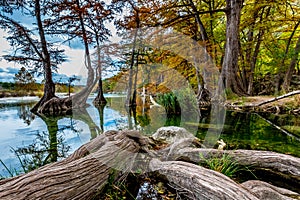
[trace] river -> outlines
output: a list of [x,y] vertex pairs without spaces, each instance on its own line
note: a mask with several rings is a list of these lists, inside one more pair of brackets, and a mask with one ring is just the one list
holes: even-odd
[[192,133],[205,142],[212,135],[218,139],[223,139],[227,145],[226,149],[249,149],[266,150],[289,154],[300,157],[300,119],[295,116],[288,115],[282,116],[267,114],[260,114],[224,111],[224,119],[215,122],[210,112],[202,112],[200,118],[192,115],[182,116],[167,116],[163,107],[144,107],[138,106],[135,113],[128,113],[124,107],[125,98],[118,95],[106,95],[108,103],[104,108],[97,108],[92,105],[92,101],[95,96],[90,96],[87,102],[90,106],[83,110],[73,112],[73,116],[55,117],[50,117],[46,118],[32,114],[30,109],[38,99],[33,97],[17,98],[6,98],[0,99],[0,122],[1,126],[0,135],[0,177],[6,177],[18,174],[33,167],[59,160],[73,152],[82,145],[103,132],[109,130],[137,129],[143,131],[144,134],[150,135],[156,131],[159,127],[173,125],[185,127]]

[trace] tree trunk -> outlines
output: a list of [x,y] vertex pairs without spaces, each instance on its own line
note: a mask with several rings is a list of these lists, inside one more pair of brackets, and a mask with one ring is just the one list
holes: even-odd
[[96,97],[93,102],[94,105],[102,106],[107,104],[107,102],[104,96],[102,80],[102,74],[101,53],[99,41],[98,36],[96,36],[97,48],[97,66],[99,79],[98,84],[98,92]]
[[[137,42],[138,33],[140,24],[139,14],[138,10],[135,10],[136,14],[135,13],[136,26],[137,26],[135,30],[134,31],[133,45],[132,49],[130,65],[129,74],[128,87],[127,94],[125,102],[125,106],[129,107],[132,106],[132,102],[133,78],[133,69],[135,62],[135,57]],[[137,65],[139,64],[137,63],[136,63]],[[138,61],[138,58],[137,59]]]
[[239,30],[241,11],[243,3],[243,0],[226,0],[227,5],[227,9],[226,16],[227,16],[226,35],[225,54],[223,63],[222,68],[222,74],[221,72],[222,80],[224,81],[226,89],[235,93],[239,95],[244,95],[245,93],[244,89],[241,86],[241,82],[237,74],[238,70],[239,48]]
[[299,37],[297,42],[293,56],[291,62],[287,71],[285,75],[283,86],[284,91],[288,92],[289,90],[291,80],[292,76],[295,71],[295,68],[298,61],[298,56],[300,52],[300,37]]
[[[128,137],[128,135],[121,132],[118,134],[112,131],[106,133],[90,143],[98,146],[89,146],[89,143],[75,152],[68,159],[42,167],[36,170],[9,180],[0,181],[0,199],[41,199],[45,200],[60,199],[92,199],[104,186],[107,182],[114,169],[119,170],[125,169],[130,166],[130,164],[135,157],[131,155],[139,151],[139,144]],[[96,152],[86,155],[95,149],[99,149]]]
[[205,162],[205,160],[214,157],[221,157],[225,154],[230,156],[233,159],[237,161],[240,165],[253,167],[253,168],[262,170],[271,171],[276,174],[280,177],[286,178],[294,181],[300,183],[300,158],[298,158],[288,155],[266,151],[242,150],[230,150],[222,151],[214,149],[204,149],[186,148],[177,151],[177,157],[175,160],[186,157],[191,161],[196,163]]
[[[259,53],[262,40],[263,36],[265,31],[261,28],[260,28],[259,32],[257,35],[257,39],[253,54],[252,55],[248,53],[247,58],[247,62],[249,62],[250,66],[250,71],[248,83],[248,89],[247,93],[250,95],[253,95],[253,89],[254,75],[257,58]],[[268,17],[270,13],[271,7],[268,7],[266,13],[266,17]],[[263,9],[260,18],[260,22],[261,24],[263,20],[264,8]],[[252,38],[251,42],[253,42],[253,29],[252,32]],[[256,20],[256,16],[254,14],[254,20]],[[251,36],[250,37],[251,39]],[[251,49],[250,50],[251,52]]]
[[[90,54],[89,49],[88,38],[83,19],[82,13],[83,12],[79,11],[78,15],[80,23],[82,33],[82,37],[85,49],[85,65],[88,71],[88,75],[87,80],[86,87],[78,93],[70,97],[65,98],[61,98],[53,97],[37,108],[37,112],[40,114],[44,114],[51,115],[55,114],[56,115],[64,114],[68,114],[72,112],[72,109],[78,109],[86,107],[86,101],[89,95],[97,82],[97,78],[95,78],[94,70],[92,67]],[[80,1],[76,0],[76,5],[77,3],[78,8],[80,8]],[[47,76],[50,76],[50,72],[49,75]]]
[[198,12],[197,8],[194,3],[193,0],[189,0],[189,4],[191,7],[193,11],[195,18],[196,23],[197,23],[200,30],[201,39],[204,43],[204,44],[209,42],[209,39],[207,33],[203,24],[199,16],[199,12]]
[[300,21],[298,21],[294,28],[292,33],[289,38],[287,44],[285,51],[284,56],[281,62],[279,69],[279,71],[276,77],[275,88],[275,93],[279,93],[278,92],[280,89],[280,83],[283,77],[283,69],[282,69],[285,65],[285,61],[288,54],[291,43],[296,31],[300,24]]
[[55,97],[55,85],[52,79],[51,58],[47,47],[47,43],[41,17],[41,13],[40,2],[39,0],[35,0],[35,14],[37,22],[40,39],[42,47],[42,58],[44,74],[44,81],[45,79],[44,88],[44,92],[43,96],[37,104],[33,107],[31,111],[33,112],[37,112],[40,107],[44,105],[47,101]]
[[[130,104],[133,107],[136,107],[137,103],[136,104],[137,92],[137,84],[138,80],[139,64],[139,49],[137,52],[136,58],[135,77],[133,85],[133,91],[132,98]],[[132,108],[134,109],[136,108]]]
[[251,180],[240,184],[251,191],[260,199],[264,200],[268,199],[273,200],[286,200],[299,199],[299,194],[296,193],[285,189],[276,187],[268,183],[256,180]]
[[107,102],[104,96],[103,87],[103,82],[101,77],[103,76],[101,76],[99,77],[98,86],[98,92],[96,97],[93,102],[94,105],[106,105],[107,103]]

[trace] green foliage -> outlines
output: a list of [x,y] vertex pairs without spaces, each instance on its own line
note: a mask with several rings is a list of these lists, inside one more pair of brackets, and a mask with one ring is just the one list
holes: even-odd
[[164,106],[164,107],[166,111],[167,115],[176,114],[180,114],[181,112],[180,104],[179,103],[177,97],[174,93],[164,93],[162,94],[158,94],[156,100],[160,105]]
[[231,89],[226,89],[225,91],[227,99],[230,100],[236,100],[240,97],[238,95],[234,93]]
[[238,162],[233,160],[229,155],[225,154],[221,155],[223,156],[219,158],[218,157],[214,158],[205,159],[203,155],[201,154],[200,153],[200,157],[204,159],[205,163],[204,166],[215,171],[217,171],[231,178],[235,176],[236,176],[237,173],[243,169],[238,163]]
[[[119,171],[112,169],[111,168],[111,172],[109,176],[106,184],[102,191],[101,191],[92,198],[94,200],[118,200],[129,199],[135,199],[135,198],[131,192],[130,193],[128,185],[125,181],[123,182],[116,182],[116,179],[119,174]],[[132,177],[127,177],[127,179],[130,179]]]
[[105,93],[110,92],[112,92],[114,89],[117,83],[117,79],[116,81],[113,76],[112,78],[103,80],[103,90]]
[[[187,113],[191,113],[196,111],[197,109],[198,111],[198,104],[195,92],[190,88],[187,88],[183,89],[174,91],[174,95],[175,95],[177,99],[180,104],[181,110],[181,112]],[[185,117],[187,117],[186,115]]]
[[21,68],[15,76],[14,78],[16,83],[17,89],[18,90],[23,90],[27,91],[32,90],[36,90],[35,86],[35,80],[30,72],[23,67],[21,67]]
[[11,90],[15,88],[15,83],[7,82],[0,82],[0,85],[2,88],[3,89]]
[[44,132],[41,134],[37,134],[36,140],[31,144],[27,146],[18,148],[17,149],[11,148],[11,151],[15,154],[18,159],[21,166],[22,170],[19,171],[14,168],[7,167],[5,163],[0,159],[0,162],[4,167],[11,177],[16,176],[23,173],[27,173],[40,167],[53,162],[52,157],[57,155],[57,157],[61,158],[65,158],[70,148],[69,146],[65,144],[63,136],[58,137],[55,145],[57,145],[57,149],[54,149],[50,146],[54,145],[49,140],[49,135]]

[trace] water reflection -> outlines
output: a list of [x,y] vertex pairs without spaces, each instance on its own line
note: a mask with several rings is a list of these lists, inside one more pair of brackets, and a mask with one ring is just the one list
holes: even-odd
[[73,109],[72,114],[73,119],[78,120],[84,123],[88,126],[90,133],[91,137],[90,138],[92,139],[96,137],[100,134],[102,133],[101,129],[98,127],[91,117],[89,113],[88,113],[86,108],[83,108],[79,109]]
[[[112,98],[107,98],[108,104],[105,106],[92,106],[91,99],[88,100],[91,106],[86,109],[74,110],[72,115],[57,117],[36,116],[29,112],[31,105],[22,105],[10,107],[0,108],[0,122],[3,128],[0,137],[0,146],[2,150],[0,153],[0,158],[4,163],[13,168],[29,170],[47,163],[56,161],[66,156],[71,153],[83,144],[96,137],[105,131],[113,129],[115,130],[132,129],[141,130],[144,134],[149,135],[153,134],[157,129],[163,126],[183,126],[187,129],[193,131],[198,138],[205,140],[209,137],[223,139],[227,144],[227,149],[247,149],[268,150],[291,154],[300,157],[300,150],[299,152],[300,141],[294,137],[288,136],[255,114],[248,113],[226,112],[226,119],[217,117],[226,110],[219,108],[215,108],[214,112],[201,112],[201,116],[195,116],[191,113],[184,116],[168,115],[163,107],[156,106],[152,106],[146,101],[137,99],[137,106],[127,110],[124,106],[125,97]],[[300,124],[298,118],[269,116],[269,120],[281,127],[290,127],[294,127],[297,131]],[[224,122],[224,129],[219,133],[219,124]],[[3,166],[0,165],[0,174],[6,174]],[[11,146],[18,157],[11,155],[10,153]],[[18,156],[22,162],[22,166],[19,166]],[[216,117],[211,117],[212,113]],[[288,130],[293,133],[291,128]]]
[[31,105],[26,105],[26,104],[24,105],[20,105],[18,109],[18,114],[19,118],[23,120],[25,124],[26,123],[28,125],[30,125],[33,120],[35,119],[35,116],[32,112],[31,114],[30,108],[31,110]]
[[[88,113],[86,109],[81,109],[79,110],[74,110],[72,115],[58,116],[48,116],[38,115],[39,118],[43,120],[47,128],[47,132],[37,133],[35,140],[31,144],[19,147],[13,150],[20,162],[22,168],[24,172],[27,172],[49,163],[55,162],[67,156],[70,149],[70,146],[66,143],[65,136],[65,131],[71,131],[78,134],[83,130],[76,126],[76,121],[80,121],[84,123],[88,126],[90,134],[90,138],[92,139],[96,137],[102,132],[99,128],[94,122],[91,117]],[[70,120],[68,124],[59,125],[59,121],[63,119],[66,122],[68,118]],[[19,110],[23,110],[27,111],[27,110],[23,108]],[[31,109],[28,105],[28,110]],[[25,123],[28,121],[24,121]]]
[[[27,145],[13,149],[14,152],[18,158],[20,162],[23,171],[26,172],[30,171],[46,164],[58,161],[60,159],[65,158],[68,154],[70,147],[67,143],[64,136],[66,130],[70,130],[77,133],[81,132],[75,128],[72,116],[62,116],[58,117],[54,116],[44,117],[46,116],[39,115],[38,117],[43,120],[47,127],[47,131],[38,132],[33,142]],[[68,118],[70,119],[69,123],[59,127],[59,120],[63,119]]]
[[100,126],[101,127],[99,127],[101,131],[102,134],[104,131],[104,110],[105,106],[103,105],[98,105],[94,107],[97,109],[99,115],[100,123],[99,122]]

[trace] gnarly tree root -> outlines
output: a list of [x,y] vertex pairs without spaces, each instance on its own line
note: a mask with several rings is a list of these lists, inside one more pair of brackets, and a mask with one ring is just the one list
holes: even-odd
[[174,154],[172,159],[175,160],[187,158],[190,162],[199,163],[204,163],[206,159],[218,157],[222,157],[224,154],[230,156],[233,160],[237,161],[239,165],[248,166],[260,170],[270,171],[283,178],[288,179],[292,179],[296,182],[300,183],[300,159],[289,155],[283,154],[267,151],[243,150],[224,150],[224,151],[213,149],[188,148],[184,148],[179,150]]
[[[50,164],[28,173],[13,178],[0,181],[0,199],[87,199],[91,199],[97,194],[101,192],[110,179],[116,180],[131,172],[137,163],[148,166],[143,168],[156,172],[158,175],[166,178],[182,196],[191,199],[236,199],[240,200],[247,199],[255,200],[264,197],[261,191],[249,183],[240,184],[236,183],[227,177],[217,172],[190,163],[179,161],[161,161],[157,159],[159,154],[158,151],[149,150],[155,145],[151,139],[143,136],[138,131],[108,131],[81,147],[70,156],[62,161]],[[298,198],[300,194],[274,189],[275,187],[267,185],[263,183],[264,187],[271,188],[270,190],[274,195],[278,193],[284,197],[292,198],[293,197]],[[298,172],[299,166],[291,166],[291,173],[287,171],[282,171],[282,173],[291,174],[296,177]],[[236,156],[242,157],[241,161],[246,160],[246,155],[251,156],[251,152],[241,153],[243,151],[237,151]],[[194,161],[199,160],[193,152],[184,154]],[[173,153],[168,156],[169,160],[179,155]],[[137,160],[141,154],[144,160]],[[298,164],[298,159],[292,160]],[[275,168],[270,164],[265,166]]]
[[220,173],[198,166],[193,164],[179,161],[166,161],[162,162],[156,159],[152,159],[150,163],[150,169],[157,172],[161,175],[165,176],[168,181],[187,199],[211,200],[212,199],[224,199],[257,200],[258,198],[253,194],[236,183],[224,175]]
[[282,200],[300,199],[300,195],[297,193],[282,188],[276,187],[268,183],[262,181],[256,180],[249,180],[251,181],[247,181],[241,184],[243,186],[254,193],[259,199]]

